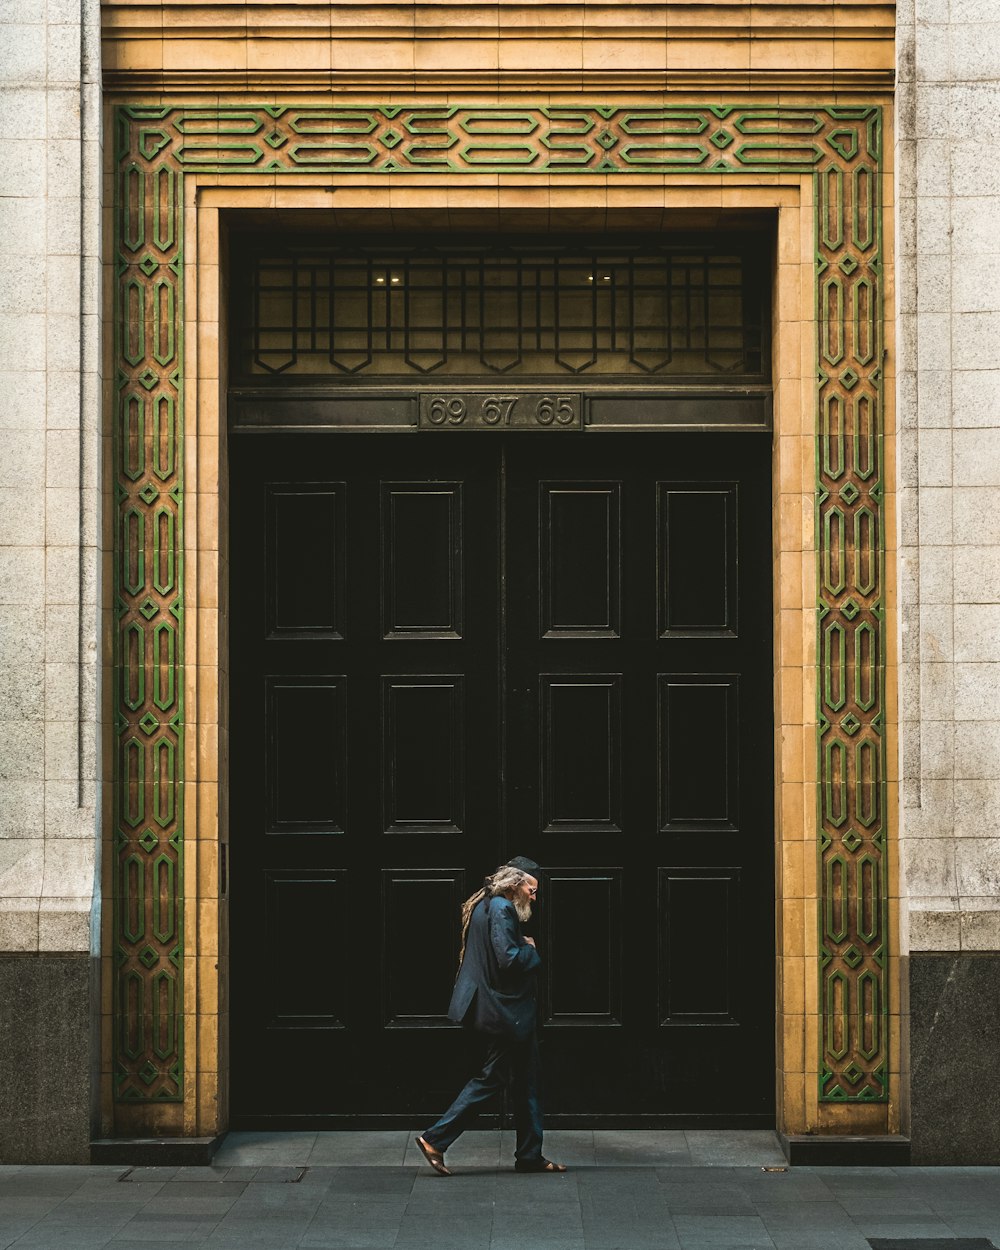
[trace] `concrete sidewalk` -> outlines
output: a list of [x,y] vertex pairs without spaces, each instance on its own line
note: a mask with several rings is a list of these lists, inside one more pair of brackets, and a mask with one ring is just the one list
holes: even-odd
[[[613,1166],[716,1165],[745,1166],[784,1165],[785,1159],[773,1130],[619,1130],[613,1131],[547,1130],[544,1139],[545,1155],[572,1166]],[[218,1166],[277,1163],[301,1166],[373,1164],[428,1167],[414,1142],[415,1131],[398,1130],[377,1132],[229,1133],[214,1161]],[[509,1130],[492,1132],[466,1132],[447,1155],[449,1166],[506,1169],[513,1165],[514,1133]]]
[[0,1167],[0,1248],[149,1250],[161,1246],[336,1250],[717,1250],[982,1250],[1000,1242],[1000,1169],[784,1168],[773,1133],[589,1133],[552,1131],[546,1135],[546,1155],[574,1166],[563,1176],[518,1175],[511,1170],[511,1136],[503,1133],[468,1133],[447,1156],[457,1175],[440,1179],[414,1154],[409,1133],[231,1134],[211,1168]]

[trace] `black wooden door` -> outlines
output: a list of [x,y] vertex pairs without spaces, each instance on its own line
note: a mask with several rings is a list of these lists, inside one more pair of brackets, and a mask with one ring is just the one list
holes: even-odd
[[773,1107],[773,883],[768,440],[757,437],[461,433],[406,436],[234,436],[231,447],[231,1070],[234,1125],[421,1123],[449,1100],[466,1071],[464,1038],[444,1018],[457,956],[459,902],[492,866],[514,852],[531,854],[548,869],[533,926],[543,955],[542,1014],[549,1119],[647,1122],[675,1117],[767,1122]]
[[773,1111],[773,878],[769,439],[626,435],[533,444],[512,441],[506,457],[508,836],[550,870],[539,910],[547,1109],[555,1115],[764,1118]]

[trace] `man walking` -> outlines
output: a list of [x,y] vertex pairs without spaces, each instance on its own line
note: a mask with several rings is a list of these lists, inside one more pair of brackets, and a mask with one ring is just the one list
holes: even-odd
[[565,1166],[551,1162],[542,1157],[542,1112],[540,1092],[540,1068],[536,1027],[536,973],[541,961],[532,938],[523,936],[520,925],[529,919],[538,887],[536,863],[518,856],[486,879],[484,888],[465,901],[462,910],[462,948],[460,966],[448,1013],[449,1018],[485,1035],[489,1043],[481,1072],[469,1081],[442,1117],[415,1140],[431,1167],[441,1175],[452,1175],[444,1161],[444,1153],[473,1120],[482,1105],[511,1081],[516,1134],[515,1169],[521,1172],[565,1172]]

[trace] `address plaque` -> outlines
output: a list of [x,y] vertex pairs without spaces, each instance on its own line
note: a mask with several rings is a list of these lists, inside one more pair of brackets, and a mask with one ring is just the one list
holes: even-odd
[[483,430],[498,429],[541,430],[582,429],[582,400],[580,394],[554,391],[518,393],[455,391],[430,392],[420,394],[418,428],[422,430]]

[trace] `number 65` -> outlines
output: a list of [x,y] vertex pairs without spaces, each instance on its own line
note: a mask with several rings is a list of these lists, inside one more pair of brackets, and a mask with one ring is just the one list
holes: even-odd
[[558,396],[554,398],[544,397],[538,400],[536,407],[536,419],[539,424],[546,426],[551,425],[554,421],[561,425],[571,424],[575,418],[575,413],[572,398],[567,396]]

